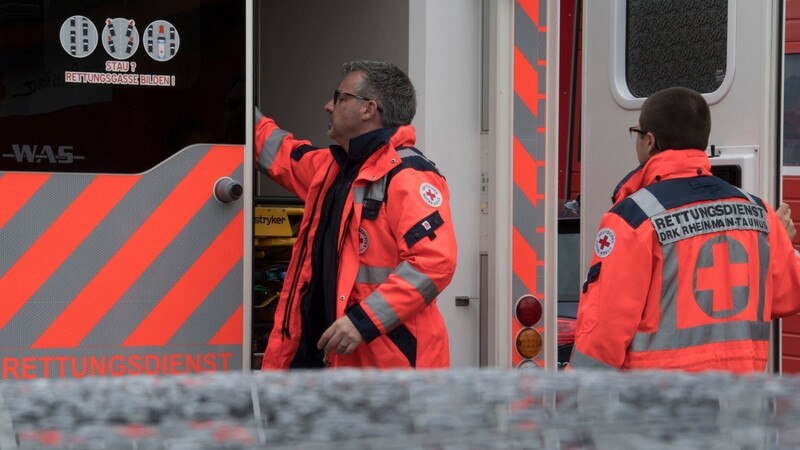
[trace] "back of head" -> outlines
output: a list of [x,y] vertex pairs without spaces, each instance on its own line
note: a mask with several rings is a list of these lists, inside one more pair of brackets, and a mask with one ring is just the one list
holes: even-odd
[[658,150],[675,149],[703,149],[707,148],[711,125],[710,109],[702,95],[693,90],[681,87],[671,87],[652,94],[647,98],[642,107],[639,122],[640,129],[655,134]]
[[393,127],[410,124],[416,113],[416,100],[414,87],[407,75],[397,67],[390,63],[384,62],[364,60],[359,60],[346,63],[342,66],[342,74],[345,75],[352,72],[361,72],[364,76],[362,85],[358,87],[358,94],[376,101],[381,114],[382,126],[387,127]]

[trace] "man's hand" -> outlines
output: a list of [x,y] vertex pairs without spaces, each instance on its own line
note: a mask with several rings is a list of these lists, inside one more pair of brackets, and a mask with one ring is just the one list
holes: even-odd
[[791,215],[791,211],[787,203],[781,203],[777,209],[776,212],[782,224],[786,230],[790,238],[790,240],[794,240],[796,234],[796,230]]
[[334,351],[340,354],[347,355],[353,352],[363,339],[360,333],[347,316],[343,316],[335,321],[322,335],[317,345],[317,349],[323,349],[328,353]]

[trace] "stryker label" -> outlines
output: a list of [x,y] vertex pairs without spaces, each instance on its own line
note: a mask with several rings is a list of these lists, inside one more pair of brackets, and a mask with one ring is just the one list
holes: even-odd
[[271,225],[276,224],[281,225],[285,223],[287,219],[283,217],[277,216],[256,216],[254,219],[256,224],[260,224]]
[[654,227],[660,242],[666,244],[698,235],[716,232],[734,230],[753,230],[768,233],[769,227],[766,218],[766,211],[761,207],[750,203],[736,202],[716,202],[692,206],[670,211],[654,216],[650,219]]

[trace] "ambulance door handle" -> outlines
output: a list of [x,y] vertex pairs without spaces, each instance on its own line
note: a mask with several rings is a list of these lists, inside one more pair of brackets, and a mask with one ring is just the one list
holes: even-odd
[[219,202],[226,203],[232,202],[238,200],[243,195],[243,188],[240,183],[228,177],[223,177],[216,180],[213,190],[214,196]]
[[477,299],[476,297],[462,296],[456,296],[455,299],[455,306],[460,307],[468,307],[470,304],[470,300],[473,299]]

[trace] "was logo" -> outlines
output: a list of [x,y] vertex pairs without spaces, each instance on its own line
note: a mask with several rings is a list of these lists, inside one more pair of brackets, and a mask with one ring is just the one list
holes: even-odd
[[71,164],[76,160],[84,160],[84,156],[75,155],[73,152],[73,146],[64,145],[56,146],[33,144],[12,144],[11,147],[12,152],[2,154],[2,158],[13,158],[19,163],[37,163],[60,164]]

